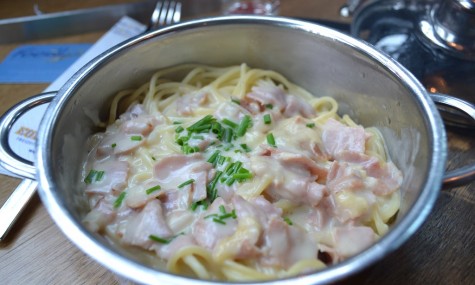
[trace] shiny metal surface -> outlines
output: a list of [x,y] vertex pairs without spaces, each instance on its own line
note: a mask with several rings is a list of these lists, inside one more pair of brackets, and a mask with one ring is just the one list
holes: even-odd
[[438,5],[434,5],[433,9],[430,13],[431,26],[437,39],[438,40],[433,43],[438,45],[459,57],[475,60],[475,2],[464,0],[448,0],[442,1]]
[[24,179],[9,197],[5,203],[1,206],[0,211],[0,242],[5,239],[9,231],[22,212],[26,207],[29,201],[35,192],[38,184],[36,181],[29,179]]
[[474,51],[475,39],[475,17],[473,1],[441,0],[382,0],[369,2],[355,13],[350,32],[356,37],[364,39],[392,57],[402,64],[417,77],[430,93],[444,93],[475,103],[475,55]]
[[234,16],[193,21],[161,29],[131,40],[104,53],[88,64],[70,79],[50,105],[39,132],[37,158],[40,197],[52,217],[67,237],[86,253],[111,270],[132,280],[145,284],[219,284],[214,282],[172,275],[142,263],[130,253],[110,244],[101,237],[87,231],[81,222],[88,205],[80,182],[81,163],[87,151],[85,139],[96,130],[96,122],[105,116],[112,97],[119,90],[136,87],[147,80],[155,70],[176,64],[195,62],[223,66],[245,62],[254,67],[274,69],[316,95],[330,95],[340,102],[340,113],[348,113],[360,124],[376,126],[387,140],[389,152],[394,162],[404,173],[401,209],[392,229],[374,245],[358,255],[327,269],[294,278],[265,282],[271,284],[321,284],[332,282],[354,273],[375,262],[397,248],[417,230],[431,210],[441,187],[446,158],[446,137],[441,119],[434,104],[416,78],[396,62],[365,43],[323,27],[292,19],[249,16]]
[[0,208],[0,241],[5,239],[10,229],[18,218],[27,205],[36,190],[38,183],[34,181],[36,170],[32,161],[27,161],[15,153],[10,147],[8,138],[13,125],[23,114],[36,106],[50,102],[57,92],[51,92],[34,96],[14,106],[0,118],[0,164],[6,169],[21,177],[25,178],[16,188],[6,201]]
[[[454,97],[449,96],[442,94],[430,94],[431,98],[438,104],[446,106],[451,107],[457,110],[462,111],[469,116],[472,120],[472,124],[475,124],[475,105],[459,99]],[[453,187],[462,185],[475,179],[475,164],[469,165],[459,169],[447,172],[444,177],[444,181],[443,182],[445,187]]]
[[154,9],[148,26],[146,31],[154,30],[162,26],[165,26],[179,22],[181,18],[181,9],[182,5],[181,2],[173,1],[157,1]]

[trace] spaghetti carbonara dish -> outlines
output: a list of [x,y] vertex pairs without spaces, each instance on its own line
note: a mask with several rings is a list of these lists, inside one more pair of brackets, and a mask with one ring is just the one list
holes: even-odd
[[[94,134],[90,139],[91,146],[82,173],[90,209],[83,222],[91,231],[99,233],[114,243],[144,255],[154,265],[162,264],[169,272],[204,279],[235,281],[266,280],[309,273],[339,262],[366,249],[387,231],[399,208],[402,175],[387,155],[383,138],[375,128],[366,128],[356,124],[348,115],[338,115],[338,103],[330,97],[316,97],[292,83],[277,72],[250,68],[245,64],[223,68],[188,64],[157,71],[148,82],[136,90],[126,90],[116,95],[111,105],[109,121],[104,132]],[[172,80],[181,73],[180,80]]]

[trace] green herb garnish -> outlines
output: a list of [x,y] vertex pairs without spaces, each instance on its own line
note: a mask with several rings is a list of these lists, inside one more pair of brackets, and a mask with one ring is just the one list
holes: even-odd
[[282,219],[289,225],[293,225],[293,222],[289,219],[291,218],[285,217]]
[[271,104],[265,104],[265,107],[268,109],[273,109],[273,105]]
[[150,188],[145,191],[147,195],[148,195],[156,191],[161,189],[161,186],[160,185],[156,185],[156,186]]
[[187,185],[194,183],[195,181],[194,179],[190,179],[184,182],[179,185],[178,184],[178,188],[182,188]]
[[226,118],[222,120],[223,124],[227,125],[232,128],[237,128],[238,126],[238,124]]
[[247,130],[250,126],[252,121],[250,116],[249,115],[245,115],[243,119],[241,121],[236,131],[236,135],[239,137],[241,137],[245,134]]
[[185,130],[184,129],[182,126],[181,126],[180,126],[176,128],[175,131],[176,133],[180,133]]
[[137,136],[139,135],[135,136],[131,136],[131,140],[134,141],[141,141],[142,140],[142,136]]
[[120,207],[126,195],[126,192],[122,192],[117,198],[114,202],[113,205],[113,207],[117,209],[118,208]]
[[155,235],[149,235],[149,239],[156,242],[164,244],[169,244],[173,238],[169,239],[167,239],[161,238]]
[[272,133],[269,133],[266,138],[269,145],[273,146],[271,147],[276,147],[275,139]]
[[315,123],[310,123],[306,124],[306,127],[311,128],[315,127]]
[[270,114],[265,114],[263,117],[264,123],[266,124],[270,124],[271,122],[271,118]]
[[86,184],[90,184],[93,182],[99,182],[103,177],[105,173],[105,171],[100,171],[92,169],[90,171],[84,180],[84,181]]

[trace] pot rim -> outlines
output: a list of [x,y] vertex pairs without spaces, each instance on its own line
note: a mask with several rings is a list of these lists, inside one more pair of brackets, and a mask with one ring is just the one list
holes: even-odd
[[[129,259],[103,245],[77,220],[67,211],[63,201],[59,199],[52,173],[48,166],[52,163],[48,148],[52,144],[55,126],[61,111],[80,85],[107,61],[135,46],[154,38],[158,38],[165,35],[208,26],[225,25],[265,25],[276,26],[303,31],[322,37],[331,39],[341,44],[349,46],[366,57],[382,65],[412,92],[425,116],[425,124],[430,135],[429,143],[432,147],[432,156],[430,160],[428,174],[423,188],[414,204],[396,225],[376,243],[364,251],[342,262],[318,272],[298,277],[299,284],[321,284],[335,281],[365,268],[397,248],[411,236],[422,224],[432,209],[441,188],[447,153],[446,136],[441,118],[434,104],[420,83],[403,66],[364,42],[326,27],[304,21],[281,17],[253,16],[222,16],[185,22],[137,36],[106,51],[81,68],[61,89],[48,108],[40,126],[37,146],[37,180],[40,186],[38,190],[42,201],[54,221],[68,238],[79,248],[104,266],[116,273],[137,282],[148,284],[162,282],[166,284],[181,284],[192,281],[196,284],[225,284],[222,282],[194,279],[156,270]],[[266,283],[288,285],[294,284],[297,277],[291,277],[286,279],[247,283],[232,283],[236,284],[261,284]]]

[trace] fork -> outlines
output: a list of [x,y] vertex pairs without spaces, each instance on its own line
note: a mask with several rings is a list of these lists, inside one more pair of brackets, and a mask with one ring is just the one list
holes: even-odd
[[181,2],[175,1],[157,1],[156,5],[150,20],[147,30],[148,31],[157,29],[162,26],[166,26],[175,23],[179,22],[181,17],[181,6],[182,6]]

